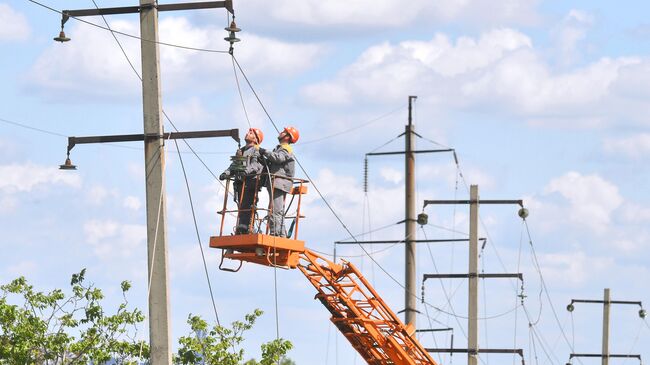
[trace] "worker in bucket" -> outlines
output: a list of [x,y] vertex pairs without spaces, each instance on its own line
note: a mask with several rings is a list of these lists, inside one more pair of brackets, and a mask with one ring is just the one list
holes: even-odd
[[264,171],[271,176],[271,180],[266,184],[268,189],[271,202],[271,213],[269,219],[270,234],[275,236],[286,237],[286,232],[284,228],[284,205],[286,194],[289,193],[293,186],[293,178],[295,171],[295,158],[292,145],[298,141],[299,137],[299,131],[295,128],[290,126],[284,128],[280,133],[278,137],[279,144],[271,151],[261,148],[260,152],[266,161],[267,170]]
[[235,234],[246,234],[251,233],[251,227],[253,226],[252,213],[256,206],[256,201],[257,193],[263,185],[259,182],[259,177],[263,169],[260,156],[260,146],[264,137],[263,132],[257,128],[250,128],[245,135],[245,139],[246,145],[238,149],[236,156],[241,156],[241,159],[234,158],[231,166],[219,176],[220,180],[224,180],[229,177],[234,178],[234,200],[239,203],[239,210]]

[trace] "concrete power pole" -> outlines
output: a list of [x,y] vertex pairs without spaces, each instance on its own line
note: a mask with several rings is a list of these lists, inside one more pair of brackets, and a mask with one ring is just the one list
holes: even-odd
[[416,219],[415,206],[416,202],[415,189],[415,146],[414,133],[412,121],[412,102],[418,97],[414,96],[408,96],[408,124],[405,129],[405,322],[416,328],[416,307],[417,299],[415,294],[417,282],[416,275]]
[[140,13],[143,107],[143,116],[144,134],[117,135],[82,137],[68,137],[67,161],[60,168],[66,170],[76,170],[69,157],[71,150],[76,144],[144,141],[147,224],[148,278],[150,341],[150,365],[171,365],[171,335],[170,322],[167,245],[166,234],[166,210],[164,180],[165,176],[165,164],[164,145],[165,139],[209,138],[214,137],[231,137],[239,143],[239,134],[238,129],[166,133],[163,132],[162,115],[158,36],[158,12],[201,9],[226,8],[233,16],[233,23],[225,30],[230,31],[230,37],[223,39],[230,43],[232,52],[232,44],[240,40],[234,36],[240,29],[235,26],[232,0],[169,4],[158,4],[156,0],[139,0],[139,6],[67,10],[62,10],[61,33],[53,39],[62,43],[72,40],[65,36],[63,29],[65,23],[72,17],[98,16]]
[[609,365],[609,338],[610,316],[610,308],[611,306],[610,291],[609,287],[604,289],[603,306],[603,322],[602,345],[602,365]]
[[478,365],[478,226],[479,194],[477,185],[470,185],[470,200],[469,253],[468,304],[468,365]]
[[605,288],[604,291],[603,300],[573,299],[567,307],[568,312],[573,312],[575,308],[574,303],[580,303],[603,304],[603,314],[602,349],[600,354],[580,353],[570,353],[570,360],[576,357],[601,357],[601,365],[609,365],[609,358],[637,358],[641,363],[641,356],[637,354],[612,354],[609,350],[610,315],[611,304],[617,304],[638,305],[640,308],[638,314],[641,319],[646,318],[646,310],[644,309],[641,301],[631,301],[611,300],[610,292],[610,288]]
[[171,365],[171,332],[170,325],[167,242],[166,231],[166,207],[164,185],[165,169],[164,140],[160,138],[146,138],[147,135],[159,136],[163,134],[161,98],[160,93],[160,75],[158,39],[158,11],[155,6],[155,0],[140,0],[141,47],[144,129],[145,136],[144,147],[145,151],[147,230],[149,302],[149,313],[151,356],[151,365]]
[[450,242],[469,241],[469,253],[468,274],[424,274],[423,279],[423,299],[424,297],[424,282],[428,279],[459,278],[468,278],[468,345],[466,349],[454,348],[427,348],[427,352],[467,353],[468,358],[467,365],[478,365],[478,353],[494,353],[519,354],[523,361],[523,349],[509,349],[479,348],[478,337],[478,295],[479,279],[486,278],[515,278],[523,281],[523,275],[519,273],[499,273],[491,274],[479,273],[478,266],[479,239],[485,242],[485,238],[479,238],[478,234],[479,220],[479,208],[481,204],[516,204],[522,207],[519,212],[519,216],[525,219],[528,213],[523,207],[523,200],[485,200],[479,199],[479,190],[478,185],[470,185],[470,200],[424,200],[424,207],[431,204],[443,205],[448,204],[468,204],[470,209],[469,222],[469,239],[438,240],[441,242],[445,241]]

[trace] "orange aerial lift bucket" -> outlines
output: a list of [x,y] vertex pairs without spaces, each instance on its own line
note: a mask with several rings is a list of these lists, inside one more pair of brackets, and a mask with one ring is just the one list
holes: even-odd
[[[296,268],[299,262],[301,254],[305,252],[305,245],[303,241],[297,239],[300,225],[301,211],[302,195],[307,193],[307,180],[271,175],[270,191],[273,191],[275,179],[290,179],[294,185],[287,195],[291,197],[287,209],[282,215],[283,222],[290,221],[287,237],[274,236],[269,234],[268,217],[273,213],[271,204],[266,208],[258,208],[255,203],[248,207],[241,207],[240,204],[247,193],[254,195],[252,201],[257,202],[262,186],[268,184],[261,181],[265,176],[261,174],[251,178],[242,179],[241,184],[235,191],[233,197],[238,194],[237,209],[228,209],[229,193],[231,178],[226,179],[223,207],[218,213],[222,216],[219,235],[210,238],[210,247],[222,249],[222,256],[219,268],[226,271],[239,271],[244,261],[269,266],[288,268]],[[232,234],[224,234],[224,226],[228,215],[236,216],[238,222],[241,214],[250,212],[250,220],[245,234],[237,234],[237,230]],[[239,266],[234,269],[224,267],[224,259],[239,260]],[[294,215],[287,214],[297,196],[297,205],[294,211]],[[260,217],[260,213],[266,213],[266,217]]]

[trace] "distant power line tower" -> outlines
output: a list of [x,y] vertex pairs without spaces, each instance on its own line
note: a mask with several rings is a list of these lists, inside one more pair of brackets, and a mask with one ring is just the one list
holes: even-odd
[[641,355],[637,354],[611,354],[609,351],[610,314],[611,304],[626,304],[639,305],[640,308],[638,313],[640,318],[644,319],[646,316],[646,311],[643,307],[641,301],[620,301],[610,300],[610,288],[605,288],[603,300],[572,299],[569,305],[567,305],[567,311],[572,312],[575,310],[574,303],[594,303],[603,304],[603,319],[602,342],[602,350],[601,354],[580,353],[571,353],[567,365],[571,365],[571,360],[575,357],[598,357],[602,358],[602,365],[609,365],[609,358],[637,358],[641,364]]

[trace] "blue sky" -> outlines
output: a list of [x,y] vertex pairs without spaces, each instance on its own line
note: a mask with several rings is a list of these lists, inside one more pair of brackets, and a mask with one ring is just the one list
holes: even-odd
[[[650,215],[647,164],[650,160],[650,60],[648,2],[486,0],[394,1],[277,1],[247,0],[234,3],[241,40],[234,52],[271,116],[279,125],[292,124],[302,132],[295,151],[313,181],[353,233],[391,225],[364,238],[402,238],[403,226],[391,224],[403,219],[403,162],[398,156],[370,160],[368,196],[362,192],[363,155],[402,133],[407,115],[407,95],[417,95],[414,124],[421,136],[458,150],[460,171],[449,154],[417,155],[418,199],[467,197],[466,184],[479,184],[482,198],[501,199],[523,198],[531,213],[527,222],[553,310],[542,287],[525,231],[514,207],[482,206],[482,234],[490,238],[481,257],[485,272],[524,272],[527,310],[538,322],[532,335],[522,308],[515,310],[517,283],[495,280],[482,282],[481,317],[498,317],[481,321],[481,347],[523,347],[528,363],[565,363],[570,352],[600,352],[601,307],[580,304],[571,316],[564,308],[572,298],[597,299],[608,286],[616,300],[641,300],[650,308]],[[70,19],[65,28],[71,43],[54,43],[61,17],[28,1],[0,2],[0,72],[3,81],[0,91],[0,218],[3,230],[0,282],[24,274],[39,288],[64,287],[72,273],[86,266],[90,278],[109,293],[117,293],[121,279],[133,281],[132,303],[146,309],[146,255],[142,145],[138,144],[76,146],[71,157],[80,170],[70,173],[55,169],[65,159],[66,136],[137,133],[142,131],[141,85],[109,32]],[[221,321],[229,322],[258,307],[266,312],[245,345],[251,355],[258,354],[258,343],[275,337],[274,278],[277,274],[280,335],[296,344],[290,355],[299,364],[346,364],[363,362],[329,323],[327,313],[313,298],[314,291],[300,273],[246,265],[237,275],[217,270],[220,252],[205,250]],[[229,56],[160,46],[164,109],[180,130],[247,128]],[[189,312],[211,317],[211,304],[180,165],[173,143],[167,145],[168,226],[174,337],[187,333],[184,321]],[[160,15],[160,41],[192,47],[225,50],[225,13],[215,10]],[[206,168],[192,154],[184,153],[203,246],[217,231],[223,190]],[[312,189],[304,207],[307,217],[300,231],[309,248],[332,253],[332,242],[348,235]],[[612,352],[650,354],[650,327],[636,316],[637,307],[616,306],[612,315]],[[459,244],[418,247],[418,274],[466,271],[466,248]],[[395,311],[403,308],[403,290],[357,247],[345,246],[338,251],[362,269]],[[431,306],[466,315],[466,282],[426,282],[425,299]],[[460,237],[467,229],[467,209],[461,207],[426,208],[432,224],[461,232],[456,234],[429,225],[417,238]],[[190,142],[213,173],[221,172],[237,145],[228,139]],[[465,347],[466,321],[421,305],[418,328],[428,328],[430,319],[455,328],[455,347]],[[274,128],[239,75],[250,122],[266,131],[265,147],[273,147]],[[396,247],[373,247],[375,260],[394,277],[403,282],[403,249]],[[138,35],[137,16],[108,17],[112,29]],[[139,41],[117,36],[136,68],[140,69]],[[425,347],[449,346],[450,337],[444,334],[420,338]],[[442,363],[465,363],[464,356],[435,356]],[[482,356],[482,362],[515,361],[508,356]],[[127,2],[98,1],[99,6],[133,5]],[[404,147],[401,139],[382,148],[387,151]],[[436,145],[418,138],[417,148],[430,149]],[[93,8],[92,1],[74,3],[77,8]],[[52,8],[72,6],[46,0]]]

